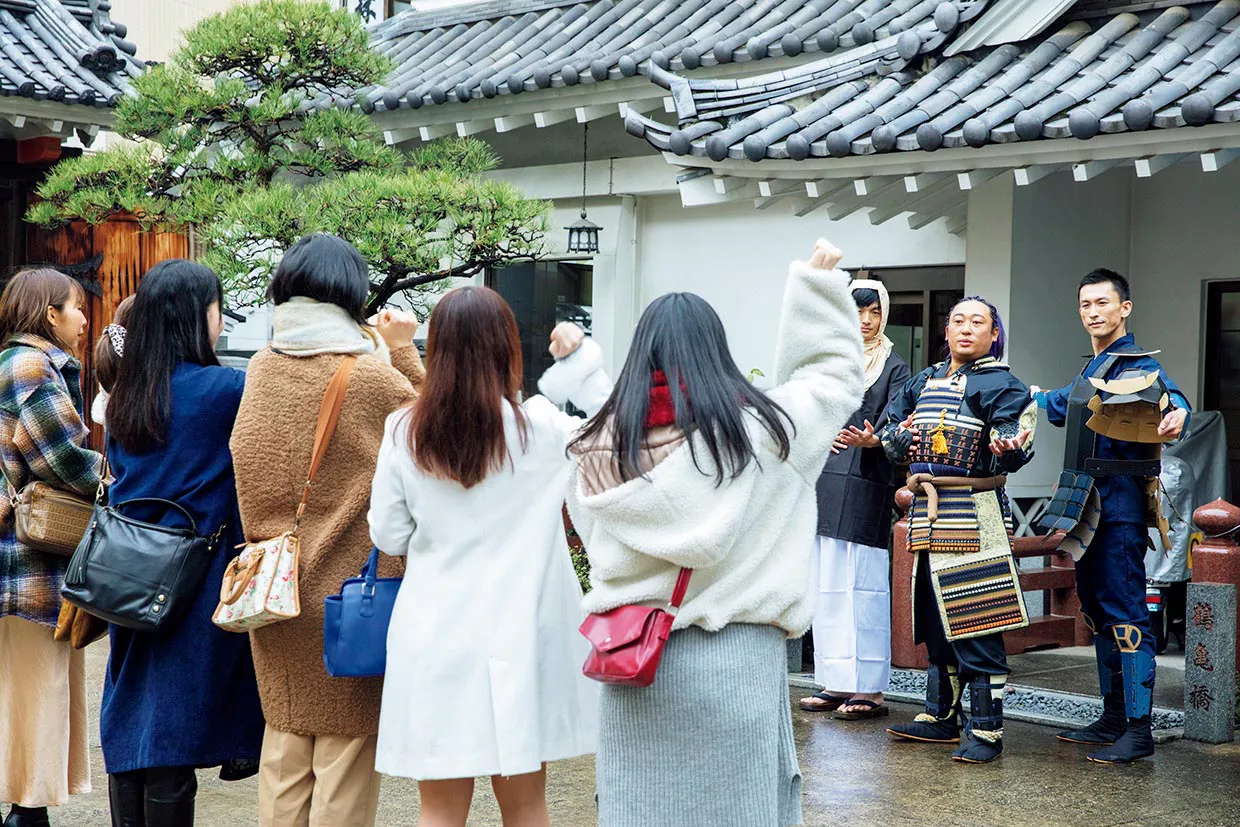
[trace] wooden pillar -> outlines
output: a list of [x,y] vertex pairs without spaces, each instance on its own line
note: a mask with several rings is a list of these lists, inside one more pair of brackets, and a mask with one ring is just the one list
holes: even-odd
[[928,663],[924,647],[914,644],[913,639],[912,597],[913,575],[917,557],[909,552],[907,547],[908,525],[907,511],[911,506],[913,495],[907,488],[901,488],[896,494],[896,505],[902,516],[893,529],[891,612],[892,617],[891,636],[892,666],[900,668],[925,669]]
[[[1207,538],[1190,550],[1190,561],[1193,583],[1215,583],[1240,585],[1240,546],[1234,537],[1240,526],[1240,507],[1220,499],[1197,508],[1193,515],[1193,522],[1204,533]],[[1191,602],[1186,608],[1186,622],[1190,627],[1194,622],[1194,607]],[[1240,608],[1238,608],[1236,621],[1240,625]],[[1240,653],[1236,665],[1240,670]]]
[[[91,295],[87,314],[89,322],[87,344],[80,356],[83,363],[83,395],[88,412],[97,390],[93,362],[93,345],[105,326],[112,321],[116,308],[122,300],[136,291],[142,275],[153,266],[163,260],[189,256],[188,235],[157,230],[144,231],[135,218],[118,216],[95,226],[79,220],[52,230],[33,225],[26,226],[26,262],[57,266],[81,264],[102,255],[97,272],[100,295]],[[92,424],[92,445],[97,448],[102,444],[103,430]]]

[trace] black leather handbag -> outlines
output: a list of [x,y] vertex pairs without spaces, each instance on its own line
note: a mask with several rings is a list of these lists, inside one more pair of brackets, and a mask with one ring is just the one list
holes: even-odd
[[[168,626],[191,605],[201,588],[225,527],[209,537],[199,536],[195,521],[186,509],[173,501],[156,498],[138,498],[113,506],[100,502],[96,504],[89,527],[68,563],[61,592],[64,600],[96,616],[119,626],[136,630],[155,631]],[[163,505],[180,513],[191,528],[176,528],[137,520],[121,513],[126,507],[143,503]]]

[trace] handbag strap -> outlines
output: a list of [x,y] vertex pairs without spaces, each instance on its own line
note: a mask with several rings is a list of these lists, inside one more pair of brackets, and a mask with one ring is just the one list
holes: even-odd
[[693,569],[687,568],[681,568],[675,585],[670,603],[671,609],[679,609],[685,597]]
[[292,534],[296,535],[310,497],[312,485],[336,428],[351,374],[358,358],[354,355],[346,355],[334,373],[328,385],[322,400],[318,417],[310,467],[293,525]]

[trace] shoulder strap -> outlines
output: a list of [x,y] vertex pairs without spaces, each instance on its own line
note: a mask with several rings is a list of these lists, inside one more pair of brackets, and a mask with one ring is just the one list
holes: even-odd
[[296,515],[293,532],[296,533],[310,497],[312,484],[336,428],[351,374],[358,358],[353,355],[347,355],[334,373],[322,400],[318,417],[310,467]]
[[693,570],[689,568],[682,568],[679,573],[674,589],[670,604],[673,609],[678,609],[681,605],[686,594],[689,583]]

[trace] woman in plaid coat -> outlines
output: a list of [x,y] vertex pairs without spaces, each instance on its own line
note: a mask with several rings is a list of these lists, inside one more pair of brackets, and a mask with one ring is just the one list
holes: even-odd
[[[47,807],[65,803],[69,795],[90,792],[84,653],[52,639],[61,602],[59,594],[66,559],[31,550],[17,541],[11,506],[7,497],[0,499],[0,802],[13,805],[2,827],[42,827],[48,824]],[[74,280],[52,269],[21,272],[11,279],[0,298],[0,462],[10,495],[36,479],[56,488],[93,498],[99,485],[100,456],[86,447],[87,429],[83,422],[80,363],[75,356],[86,332],[85,294]]]

